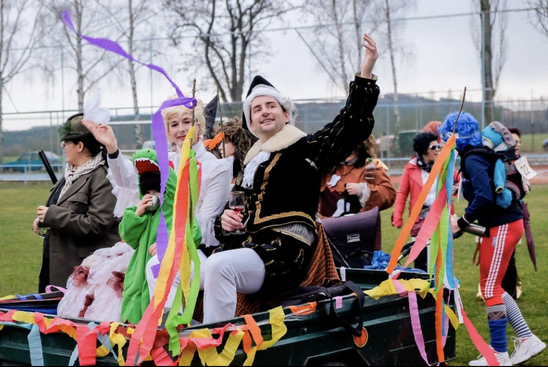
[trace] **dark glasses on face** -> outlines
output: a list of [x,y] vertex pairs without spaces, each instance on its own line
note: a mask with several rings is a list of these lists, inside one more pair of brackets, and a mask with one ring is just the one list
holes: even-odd
[[428,148],[431,150],[441,150],[442,146],[440,145],[432,145]]

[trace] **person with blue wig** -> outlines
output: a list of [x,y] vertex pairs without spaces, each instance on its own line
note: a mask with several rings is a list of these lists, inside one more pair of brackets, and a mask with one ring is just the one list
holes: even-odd
[[[507,207],[497,206],[494,178],[495,167],[497,159],[496,147],[483,144],[478,122],[471,114],[464,112],[459,115],[455,113],[448,114],[438,131],[445,142],[454,134],[456,135],[456,146],[461,162],[463,196],[468,202],[465,212],[460,218],[452,220],[453,233],[461,231],[474,222],[486,228],[485,236],[481,240],[479,244],[480,285],[486,307],[490,338],[490,345],[499,364],[505,366],[521,364],[545,349],[546,344],[531,332],[514,299],[502,287],[502,281],[514,250],[524,231],[523,213],[519,203],[520,195],[513,195],[510,203]],[[511,147],[516,146],[512,136],[501,123],[488,126],[500,135],[500,143]],[[508,322],[517,334],[514,351],[510,357],[507,348],[507,337],[506,332]],[[485,357],[480,355],[477,359],[469,362],[469,366],[485,366],[489,365]],[[491,134],[490,140],[494,140],[495,136]]]
[[457,125],[457,130],[454,129],[455,122],[457,118],[458,113],[451,113],[447,115],[443,123],[438,129],[438,133],[445,142],[455,133],[457,133],[456,148],[459,153],[467,147],[476,147],[482,145],[482,139],[478,122],[470,113],[462,112],[459,117]]

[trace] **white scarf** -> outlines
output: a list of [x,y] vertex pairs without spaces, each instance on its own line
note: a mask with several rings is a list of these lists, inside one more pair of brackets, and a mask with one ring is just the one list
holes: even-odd
[[242,182],[242,185],[244,188],[251,189],[253,188],[253,181],[257,167],[262,163],[266,161],[270,158],[270,152],[261,151],[244,167],[244,174]]
[[76,167],[69,163],[66,164],[65,173],[64,175],[65,179],[65,183],[60,193],[58,200],[59,201],[73,183],[75,181],[81,176],[90,172],[94,170],[99,166],[105,164],[101,152],[93,158],[88,161],[82,165],[78,167]]

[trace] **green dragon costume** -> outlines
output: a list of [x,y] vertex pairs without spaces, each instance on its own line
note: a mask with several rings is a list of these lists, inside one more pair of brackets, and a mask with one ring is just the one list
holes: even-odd
[[[139,322],[150,301],[149,289],[146,279],[146,265],[151,256],[148,250],[151,245],[155,243],[161,210],[146,211],[141,217],[135,214],[137,206],[132,206],[125,209],[122,220],[119,226],[119,230],[122,240],[132,247],[135,251],[126,272],[122,297],[121,320],[135,324]],[[147,172],[157,173],[159,180],[160,172],[156,151],[151,149],[143,149],[134,153],[132,157],[133,164],[137,171],[139,179],[139,186],[141,190],[141,176]],[[170,167],[164,195],[164,199],[162,207],[168,231],[171,231],[174,199],[176,190],[177,180],[174,170]],[[144,196],[140,189],[140,200]]]

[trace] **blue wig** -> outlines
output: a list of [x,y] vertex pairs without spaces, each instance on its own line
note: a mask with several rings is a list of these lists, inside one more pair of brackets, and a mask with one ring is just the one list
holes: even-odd
[[[470,113],[462,112],[459,118],[455,132],[456,134],[456,148],[459,152],[468,146],[480,146],[482,143],[481,135],[479,129],[479,123]],[[438,129],[438,133],[442,138],[446,142],[453,133],[454,125],[458,112],[454,112],[447,115],[443,123]]]

